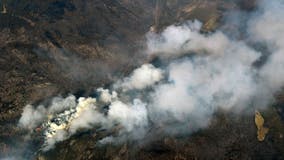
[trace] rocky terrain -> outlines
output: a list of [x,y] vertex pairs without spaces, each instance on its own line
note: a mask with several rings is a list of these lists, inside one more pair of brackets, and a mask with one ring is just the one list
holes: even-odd
[[[145,35],[149,30],[159,32],[168,25],[189,20],[197,19],[203,22],[202,32],[211,32],[223,25],[225,15],[231,10],[241,10],[246,13],[254,9],[255,1],[205,0],[93,0],[47,0],[43,1],[29,0],[1,0],[0,6],[3,10],[0,15],[0,77],[0,138],[0,158],[16,155],[20,155],[26,159],[48,160],[65,159],[83,160],[94,159],[101,160],[105,159],[120,160],[132,159],[143,160],[167,159],[172,160],[209,159],[284,159],[284,113],[283,109],[284,99],[281,93],[274,105],[261,112],[265,120],[265,126],[270,129],[264,142],[259,142],[256,135],[257,131],[253,116],[243,115],[239,117],[227,112],[219,111],[215,114],[213,119],[208,128],[199,131],[191,135],[181,135],[176,137],[168,136],[159,136],[159,128],[153,128],[158,132],[148,134],[155,139],[139,144],[134,144],[130,142],[120,145],[97,146],[95,141],[107,133],[93,130],[83,131],[67,140],[56,145],[56,148],[44,153],[37,150],[42,142],[35,137],[41,135],[35,134],[34,140],[28,144],[20,143],[25,140],[24,131],[17,126],[18,121],[25,105],[31,103],[36,104],[48,101],[50,97],[57,95],[66,95],[71,92],[77,96],[89,96],[96,86],[105,86],[127,74],[135,67],[146,61],[153,61],[141,53],[144,47]],[[224,26],[230,28],[235,26]]]

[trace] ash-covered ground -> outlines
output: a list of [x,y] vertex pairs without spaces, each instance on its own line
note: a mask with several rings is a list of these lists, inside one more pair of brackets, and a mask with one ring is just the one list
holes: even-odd
[[62,159],[87,160],[91,159],[136,160],[168,159],[172,160],[211,159],[284,159],[284,101],[282,89],[284,85],[284,24],[283,20],[284,2],[280,0],[271,2],[263,0],[90,0],[48,0],[44,1],[28,0],[0,0],[0,92],[0,159],[8,160],[51,159]]

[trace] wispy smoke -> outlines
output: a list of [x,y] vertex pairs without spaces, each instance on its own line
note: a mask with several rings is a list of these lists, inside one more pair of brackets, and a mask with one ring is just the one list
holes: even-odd
[[268,47],[271,53],[271,55],[265,64],[261,69],[260,73],[262,77],[266,80],[268,86],[272,92],[279,89],[283,86],[284,78],[284,73],[283,69],[284,65],[283,61],[284,59],[284,22],[283,18],[281,18],[284,14],[284,2],[280,0],[278,1],[273,1],[271,4],[267,1],[261,1],[260,12],[258,16],[250,22],[249,28],[249,32],[251,35],[251,39],[257,42],[262,43]]
[[[273,102],[274,94],[281,90],[284,84],[284,21],[282,17],[284,13],[284,5],[282,0],[270,2],[260,2],[259,10],[249,21],[247,31],[249,35],[248,39],[242,40],[233,40],[221,31],[207,34],[200,34],[202,24],[197,21],[190,21],[183,24],[170,26],[161,33],[148,33],[147,54],[158,56],[164,61],[163,65],[157,68],[150,64],[145,64],[133,71],[130,76],[122,79],[108,89],[100,88],[96,90],[97,97],[82,98],[77,99],[72,95],[66,98],[55,98],[49,106],[42,106],[34,107],[30,105],[26,106],[19,122],[21,126],[31,130],[39,126],[45,129],[45,150],[52,148],[56,142],[67,139],[81,129],[104,129],[109,130],[115,127],[119,128],[117,134],[101,139],[99,143],[117,142],[127,139],[141,139],[153,126],[162,128],[167,134],[188,133],[207,126],[213,113],[219,109],[231,111],[238,113],[248,110],[260,109],[267,106]],[[269,54],[261,66],[254,65],[265,54],[252,47],[251,43],[268,47]]]
[[45,106],[41,105],[36,108],[35,108],[31,105],[27,105],[24,109],[22,116],[19,121],[19,125],[25,128],[32,129],[39,125],[41,123],[45,120],[47,115],[50,114],[61,112],[69,108],[74,108],[76,105],[76,100],[75,96],[71,95],[69,97],[65,98],[57,97],[53,98],[53,99],[50,106],[47,109]]
[[180,55],[184,54],[188,54],[192,52],[199,53],[205,53],[203,52],[214,54],[221,54],[226,48],[229,42],[228,38],[222,33],[218,31],[213,34],[209,35],[204,35],[200,33],[200,28],[201,30],[202,25],[199,21],[195,20],[196,21],[189,21],[181,25],[173,25],[168,27],[160,34],[158,34],[151,32],[147,34],[148,41],[147,42],[148,49],[147,52],[149,54],[156,54],[166,57],[171,56],[171,57]]
[[45,110],[44,106],[38,106],[37,109],[34,109],[34,107],[30,105],[27,105],[24,109],[22,116],[19,121],[20,126],[30,129],[32,129],[34,128],[44,120],[44,115],[46,112],[46,108]]

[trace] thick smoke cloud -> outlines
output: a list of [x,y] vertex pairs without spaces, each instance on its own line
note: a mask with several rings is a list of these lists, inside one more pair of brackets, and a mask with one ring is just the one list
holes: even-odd
[[[260,88],[259,84],[256,80],[257,74],[257,70],[253,67],[253,63],[258,60],[261,54],[247,46],[244,42],[230,40],[225,34],[218,32],[208,35],[202,35],[197,31],[192,30],[191,26],[187,26],[187,33],[194,33],[194,37],[198,37],[198,40],[187,40],[171,46],[174,48],[181,48],[183,54],[191,54],[195,52],[200,53],[204,51],[204,55],[196,55],[193,57],[185,57],[178,59],[172,60],[166,68],[168,74],[167,83],[156,86],[155,87],[151,97],[151,104],[149,107],[149,114],[154,114],[150,116],[154,122],[169,123],[176,122],[190,126],[186,132],[191,132],[202,127],[206,127],[213,113],[218,109],[231,110],[239,112],[249,107],[253,107],[254,97]],[[171,132],[177,128],[175,123],[167,129]],[[166,56],[176,56],[177,52],[170,53],[169,51]],[[177,32],[175,36],[183,36],[184,32]],[[165,52],[156,52],[163,57]],[[191,45],[191,42],[196,43],[201,45]],[[185,31],[184,26],[181,30]],[[190,22],[185,25],[190,25]],[[212,45],[211,41],[215,43]],[[171,26],[171,28],[176,26]]]
[[161,69],[156,68],[151,64],[143,64],[141,67],[133,71],[133,73],[128,77],[123,79],[122,82],[118,82],[115,86],[117,88],[123,88],[123,90],[139,89],[143,89],[147,87],[151,86],[157,82],[159,82],[163,77],[163,73]]
[[[68,97],[64,98],[55,97],[49,106],[44,106],[42,105],[35,107],[28,105],[24,108],[19,124],[22,127],[32,131],[36,128],[44,129],[45,142],[41,150],[45,151],[53,148],[56,143],[65,140],[82,129],[89,129],[97,126],[98,129],[110,129],[116,126],[121,126],[120,128],[119,135],[124,135],[125,133],[129,133],[131,137],[137,139],[141,133],[148,124],[148,119],[147,114],[146,103],[143,103],[140,99],[135,99],[131,102],[126,103],[119,100],[115,91],[111,92],[107,89],[100,88],[96,91],[99,96],[95,98],[90,97],[86,98],[82,97],[77,99],[72,95]],[[105,141],[112,142],[116,138],[105,137],[107,138],[101,140],[101,143],[105,143]],[[107,114],[100,111],[106,106],[108,106]]]
[[[115,127],[119,128],[117,134],[101,139],[98,143],[110,143],[142,138],[153,127],[161,127],[166,134],[189,133],[207,126],[214,112],[221,109],[238,113],[243,113],[247,110],[260,109],[267,106],[273,102],[273,96],[284,86],[284,22],[282,18],[284,7],[283,1],[279,0],[271,2],[260,2],[259,11],[251,17],[247,26],[248,39],[233,40],[221,31],[207,34],[199,33],[202,25],[199,21],[190,21],[183,24],[170,26],[161,33],[148,33],[147,48],[146,53],[150,56],[156,56],[161,58],[163,65],[157,68],[150,64],[145,64],[135,70],[127,77],[116,83],[108,89],[100,88],[96,90],[97,97],[82,98],[76,99],[73,95],[66,98],[54,98],[51,105],[34,107],[30,105],[26,106],[19,122],[21,126],[31,130],[39,126],[45,129],[45,150],[52,148],[56,142],[64,140],[75,134],[82,129],[101,129],[110,130]],[[251,44],[261,45],[267,47],[269,54],[262,65],[256,67],[255,63],[265,54],[253,48]]]

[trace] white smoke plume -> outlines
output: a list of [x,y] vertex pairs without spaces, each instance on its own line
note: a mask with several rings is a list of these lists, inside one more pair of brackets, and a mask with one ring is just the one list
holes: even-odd
[[147,87],[151,86],[156,83],[163,79],[163,73],[161,69],[157,68],[156,68],[151,64],[144,64],[139,68],[135,69],[132,74],[128,77],[123,79],[122,82],[118,82],[115,86],[117,88],[123,88],[124,90],[139,89],[143,89]]
[[19,121],[19,125],[23,127],[28,129],[32,129],[36,127],[38,125],[44,120],[44,116],[46,113],[46,108],[45,110],[44,106],[38,106],[37,109],[33,109],[35,108],[31,105],[27,105],[24,109],[24,110],[21,117]]
[[[53,147],[56,142],[64,140],[76,133],[81,129],[110,129],[114,127],[120,128],[118,134],[103,138],[99,143],[108,143],[128,139],[141,139],[152,126],[162,127],[166,133],[190,133],[196,130],[207,126],[213,113],[219,109],[244,113],[243,111],[266,107],[273,102],[274,94],[281,90],[284,84],[284,20],[280,17],[284,16],[284,6],[283,1],[278,0],[271,2],[260,2],[259,11],[251,17],[247,30],[250,38],[243,40],[233,40],[221,31],[207,34],[200,34],[202,24],[197,21],[190,21],[183,24],[170,26],[161,33],[154,33],[150,32],[147,36],[147,54],[157,56],[164,60],[164,64],[158,68],[150,64],[145,64],[133,71],[130,76],[122,79],[108,89],[100,88],[96,90],[98,97],[81,98],[77,99],[73,96],[65,98],[55,98],[49,106],[42,106],[34,107],[30,105],[26,106],[19,123],[24,127],[31,130],[40,125],[45,129],[45,149],[47,150]],[[261,66],[255,66],[256,62],[260,60],[262,56],[266,54],[251,47],[251,42],[268,47],[269,53]]]

